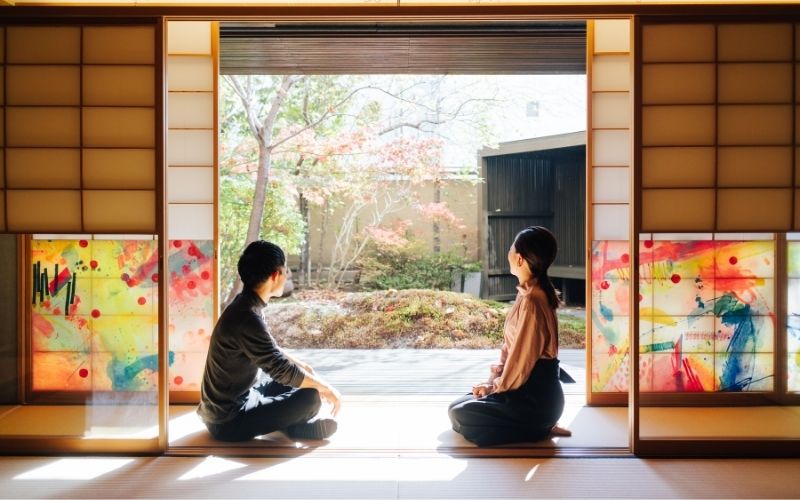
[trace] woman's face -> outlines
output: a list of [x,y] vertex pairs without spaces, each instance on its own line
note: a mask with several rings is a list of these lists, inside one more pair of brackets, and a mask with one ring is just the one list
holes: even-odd
[[508,260],[510,267],[510,271],[512,275],[519,277],[519,273],[525,263],[524,258],[516,250],[514,244],[512,244],[509,250],[508,255]]

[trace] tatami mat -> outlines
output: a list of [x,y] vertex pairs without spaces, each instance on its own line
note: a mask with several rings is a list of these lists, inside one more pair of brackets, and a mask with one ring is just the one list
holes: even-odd
[[[330,450],[399,450],[430,451],[474,447],[451,429],[446,409],[450,399],[439,396],[387,397],[345,396],[339,419],[339,431],[329,440],[315,444]],[[800,407],[754,407],[710,408],[643,408],[640,421],[642,438],[718,438],[723,437],[800,439]],[[57,436],[151,438],[157,436],[154,406],[32,406],[10,407],[0,407],[0,435],[15,436]],[[573,436],[549,439],[541,442],[518,445],[526,448],[628,448],[628,413],[625,407],[585,407],[579,397],[567,396],[568,403],[560,423],[573,431]],[[170,408],[169,446],[214,449],[231,445],[213,440],[196,414],[194,405],[177,405]],[[297,447],[296,443],[278,432],[244,443],[237,443],[236,447]]]
[[[345,400],[338,418],[340,430],[323,445],[330,450],[433,450],[474,446],[452,430],[447,414],[449,399],[437,398],[423,399],[398,397],[394,399],[367,397],[350,397]],[[627,448],[627,410],[623,408],[587,408],[577,401],[567,406],[562,422],[573,431],[573,436],[551,439],[536,443],[526,443],[524,447],[592,447]],[[223,444],[212,439],[190,405],[171,409],[170,446],[213,447]],[[282,433],[274,433],[241,445],[249,447],[266,446],[295,446],[294,442],[285,437]]]
[[291,459],[191,457],[0,457],[0,498],[361,498],[378,499],[423,498],[725,498],[794,498],[800,495],[797,479],[800,460],[646,460],[633,458],[555,459],[497,459],[455,458],[442,455],[422,458],[404,457],[371,458],[319,457],[313,453]]

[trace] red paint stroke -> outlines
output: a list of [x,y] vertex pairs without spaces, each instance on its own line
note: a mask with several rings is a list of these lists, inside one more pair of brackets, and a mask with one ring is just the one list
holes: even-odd
[[152,276],[157,276],[158,262],[158,252],[153,251],[145,263],[138,267],[131,277],[131,279],[128,283],[129,287],[136,286],[150,279],[157,283],[157,277],[154,280]]
[[681,335],[675,343],[674,348],[674,353],[671,362],[673,373],[677,378],[680,373],[680,369],[682,365],[682,358],[681,354],[682,348],[682,342],[683,336]]
[[611,356],[612,356],[618,352],[618,350],[616,346],[612,344],[611,344],[608,350],[608,355]]
[[626,264],[629,263],[630,258],[629,255],[630,254],[624,253],[626,254],[622,254],[620,258],[621,262]]
[[51,323],[42,316],[36,313],[32,313],[31,317],[32,323],[32,330],[43,335],[48,338],[52,337],[52,336],[55,331],[53,324]]
[[192,242],[190,242],[190,247],[186,250],[189,255],[194,257],[201,261],[207,260],[207,256],[199,249],[199,247]]
[[[51,296],[56,294],[58,290],[62,289],[67,283],[71,278],[71,274],[68,268],[63,268],[63,270],[59,273],[57,281],[55,278],[49,282],[48,286],[49,292]],[[56,289],[56,280],[58,283],[58,289]]]
[[159,279],[159,277],[158,273],[154,273],[153,275],[152,273],[151,279],[154,283],[158,283]]
[[173,246],[176,248],[181,248],[182,246],[182,241],[180,240],[177,240],[173,241]]
[[694,370],[691,365],[688,359],[683,359],[683,366],[685,374],[687,379],[686,390],[692,392],[703,392],[704,388],[703,387],[699,377]]
[[189,281],[187,284],[187,288],[192,289],[194,289],[196,287],[196,283],[193,281]]

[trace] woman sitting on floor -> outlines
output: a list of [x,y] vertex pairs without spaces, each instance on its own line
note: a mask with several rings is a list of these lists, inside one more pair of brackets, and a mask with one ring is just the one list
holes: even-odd
[[556,310],[560,302],[559,297],[547,274],[548,269],[556,257],[557,243],[551,232],[541,226],[531,226],[518,233],[508,253],[511,272],[519,281],[517,297],[507,316],[504,327],[504,339],[499,364],[491,365],[489,381],[474,386],[472,392],[452,403],[449,408],[449,416],[454,430],[479,447],[541,440],[551,435],[571,436],[571,432],[556,425],[564,410],[564,396],[560,381],[558,354],[558,323]]

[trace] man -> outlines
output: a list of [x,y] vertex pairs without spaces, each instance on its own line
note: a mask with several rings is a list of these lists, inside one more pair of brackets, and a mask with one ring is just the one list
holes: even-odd
[[[283,351],[277,344],[264,320],[263,310],[271,297],[281,296],[286,280],[285,254],[279,247],[266,241],[255,241],[246,248],[238,262],[238,271],[245,288],[222,313],[212,333],[201,389],[201,401],[197,411],[214,438],[226,441],[241,441],[279,430],[294,439],[326,439],[337,430],[335,418],[317,418],[322,397],[333,405],[332,417],[338,413],[341,397],[337,390],[317,376],[311,367]],[[272,379],[264,382],[257,381],[259,368]]]

